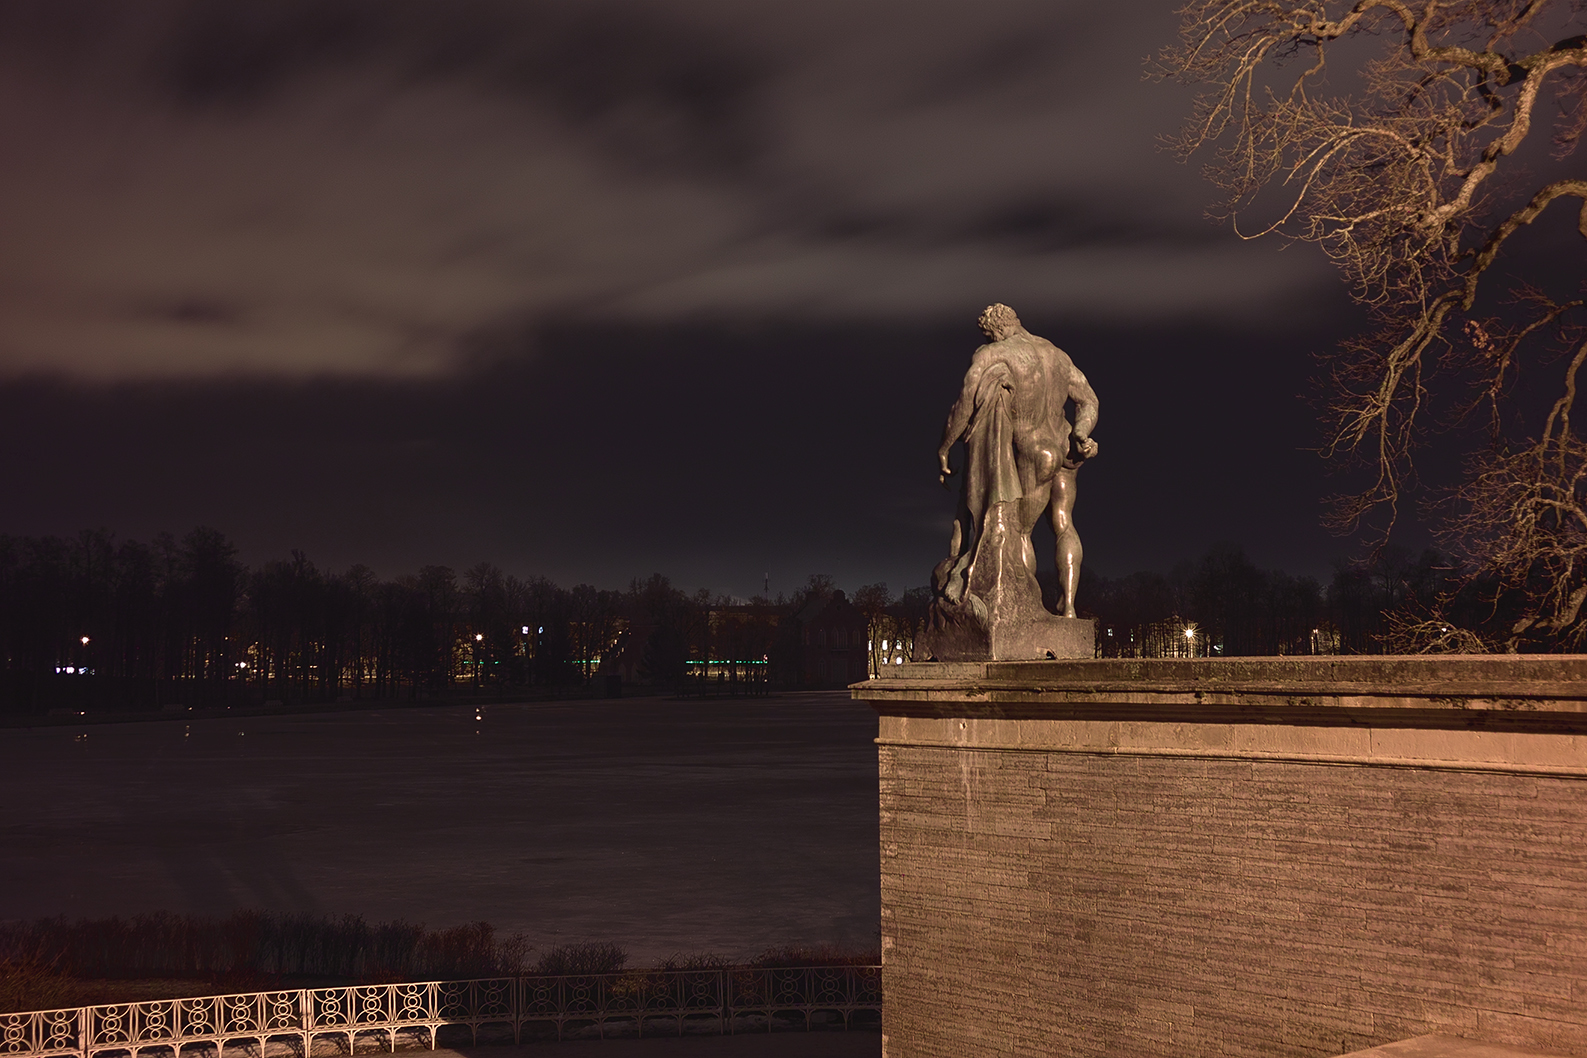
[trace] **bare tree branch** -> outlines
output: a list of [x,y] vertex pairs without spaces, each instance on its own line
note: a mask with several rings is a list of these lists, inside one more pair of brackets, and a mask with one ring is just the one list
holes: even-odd
[[[1375,333],[1347,344],[1333,360],[1324,453],[1368,467],[1365,486],[1337,500],[1330,520],[1341,528],[1359,528],[1368,517],[1382,517],[1376,540],[1386,539],[1415,475],[1412,457],[1433,397],[1427,385],[1439,370],[1478,366],[1492,418],[1495,452],[1472,468],[1467,509],[1481,520],[1509,519],[1498,536],[1461,529],[1483,574],[1524,592],[1537,604],[1531,626],[1559,634],[1581,618],[1587,569],[1565,540],[1584,500],[1575,493],[1580,450],[1569,429],[1580,354],[1565,368],[1560,397],[1542,430],[1517,448],[1505,448],[1500,412],[1524,342],[1554,332],[1583,306],[1581,300],[1511,299],[1534,316],[1513,328],[1470,316],[1481,300],[1494,296],[1495,267],[1513,237],[1561,199],[1580,200],[1575,229],[1587,238],[1587,180],[1568,176],[1527,187],[1516,155],[1551,124],[1557,157],[1569,152],[1587,129],[1587,45],[1582,0],[1199,0],[1182,9],[1181,43],[1159,56],[1160,73],[1206,87],[1175,146],[1181,155],[1212,153],[1207,175],[1224,193],[1217,214],[1230,219],[1243,239],[1273,234],[1320,245],[1376,320]],[[1498,562],[1529,570],[1519,581]],[[1538,102],[1551,97],[1560,103],[1556,116]]]

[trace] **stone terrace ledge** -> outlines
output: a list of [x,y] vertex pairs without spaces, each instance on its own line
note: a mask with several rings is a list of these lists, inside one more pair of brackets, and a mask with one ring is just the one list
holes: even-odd
[[973,749],[1278,760],[1587,776],[1587,655],[1444,655],[1092,660],[905,664],[884,677],[853,686],[853,697],[867,701],[880,713],[879,743]]
[[1587,1056],[1587,674],[1587,656],[1451,656],[1065,660],[901,665],[852,689],[877,711],[885,1058],[1104,1057],[1125,1053],[1146,1058],[1380,1055],[1384,1058],[1511,1058],[1544,1053]]

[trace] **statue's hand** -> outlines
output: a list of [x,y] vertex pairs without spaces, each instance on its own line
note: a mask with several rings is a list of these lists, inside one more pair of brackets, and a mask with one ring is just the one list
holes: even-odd
[[1098,451],[1098,446],[1096,441],[1088,436],[1078,441],[1078,451],[1081,458],[1086,459],[1094,458]]
[[939,452],[939,483],[948,488],[948,483],[947,479],[952,476],[953,472],[949,465],[947,453]]

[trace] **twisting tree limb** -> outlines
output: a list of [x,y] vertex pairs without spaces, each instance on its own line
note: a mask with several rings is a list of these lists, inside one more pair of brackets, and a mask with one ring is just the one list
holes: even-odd
[[[1587,180],[1568,176],[1525,188],[1517,157],[1541,127],[1554,126],[1556,151],[1568,153],[1587,129],[1587,21],[1582,0],[1198,0],[1182,9],[1181,42],[1160,56],[1161,73],[1208,87],[1176,145],[1181,154],[1214,152],[1208,175],[1224,191],[1223,217],[1258,217],[1249,237],[1273,234],[1318,244],[1337,265],[1378,325],[1375,335],[1351,343],[1333,360],[1325,454],[1363,461],[1371,470],[1364,488],[1338,501],[1331,520],[1347,529],[1380,512],[1379,541],[1391,530],[1412,473],[1411,449],[1423,432],[1435,369],[1476,365],[1492,410],[1496,450],[1470,480],[1469,503],[1500,503],[1480,516],[1508,518],[1531,546],[1543,547],[1537,528],[1577,524],[1564,490],[1575,487],[1578,448],[1568,428],[1579,361],[1566,369],[1561,399],[1544,428],[1517,450],[1530,458],[1512,465],[1498,414],[1524,338],[1558,331],[1583,304],[1527,297],[1518,303],[1535,317],[1497,343],[1470,313],[1494,293],[1494,269],[1511,238],[1561,199],[1580,200],[1575,229],[1587,239]],[[1462,535],[1480,548],[1470,555],[1496,577],[1498,561],[1527,566],[1524,592],[1550,615],[1532,621],[1559,633],[1581,619],[1587,559],[1566,562],[1561,551],[1528,563],[1512,542]],[[1552,467],[1534,473],[1526,504],[1498,487],[1493,468],[1503,466],[1510,485],[1520,466]],[[1479,327],[1481,357],[1473,361],[1456,322],[1463,317]],[[1360,93],[1347,94],[1328,82],[1330,70],[1359,78]],[[1338,55],[1376,47],[1374,56],[1337,71]],[[1556,120],[1539,107],[1551,89],[1567,104]],[[1262,191],[1284,189],[1283,206],[1264,215]],[[1560,581],[1545,590],[1538,577]]]

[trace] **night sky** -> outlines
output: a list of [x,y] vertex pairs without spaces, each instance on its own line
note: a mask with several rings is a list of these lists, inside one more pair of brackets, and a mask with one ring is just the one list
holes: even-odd
[[1319,528],[1326,479],[1307,395],[1314,356],[1361,326],[1335,274],[1314,247],[1241,239],[1203,216],[1216,190],[1158,146],[1189,112],[1187,90],[1146,80],[1144,60],[1174,38],[1173,4],[925,0],[359,3],[344,0],[102,3],[0,3],[0,521],[0,532],[38,534],[104,527],[134,539],[207,523],[231,536],[251,564],[300,548],[324,568],[365,562],[387,577],[431,563],[495,562],[509,572],[616,588],[652,571],[735,595],[793,590],[818,571],[843,585],[922,585],[945,552],[954,500],[936,483],[934,448],[990,301],[1004,301],[1074,358],[1100,394],[1099,457],[1082,471],[1076,517],[1092,568],[1107,575],[1166,568],[1220,540],[1243,544],[1257,564],[1321,576],[1354,545]]

